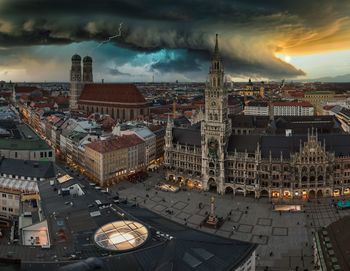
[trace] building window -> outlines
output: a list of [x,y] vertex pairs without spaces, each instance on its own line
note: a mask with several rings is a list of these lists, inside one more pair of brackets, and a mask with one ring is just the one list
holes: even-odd
[[40,152],[40,157],[43,158],[44,156],[43,152]]
[[15,154],[15,158],[19,157],[18,156],[16,151]]
[[3,212],[4,211],[7,211],[7,208],[6,207],[2,207]]
[[6,194],[2,194],[2,197],[5,198],[8,196]]
[[49,151],[49,152],[48,156],[51,157],[52,157],[52,151]]
[[8,210],[9,212],[13,212],[13,208],[9,208]]

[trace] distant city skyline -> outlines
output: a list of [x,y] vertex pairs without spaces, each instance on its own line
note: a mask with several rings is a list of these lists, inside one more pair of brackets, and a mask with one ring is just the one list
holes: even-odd
[[183,0],[177,2],[176,5],[155,0],[140,1],[82,1],[54,0],[50,1],[38,0],[16,1],[0,0],[0,80],[25,81],[69,81],[70,57],[77,52],[82,56],[89,55],[94,59],[94,81],[119,82],[151,82],[153,77],[155,81],[185,82],[192,81],[205,81],[207,77],[207,70],[215,33],[219,33],[226,74],[233,81],[260,80],[307,80],[328,77],[324,80],[350,81],[350,16],[350,3],[343,1],[312,0],[303,2],[290,0],[277,2],[269,0],[231,1],[226,0],[191,2]]

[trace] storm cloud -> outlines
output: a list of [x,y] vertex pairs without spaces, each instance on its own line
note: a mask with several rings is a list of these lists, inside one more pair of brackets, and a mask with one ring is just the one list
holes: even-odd
[[304,54],[349,48],[350,41],[350,2],[341,0],[313,0],[303,1],[287,0],[283,1],[273,0],[242,0],[190,1],[186,0],[168,1],[146,0],[142,1],[130,0],[25,0],[0,0],[0,47],[5,48],[69,44],[77,42],[94,41],[100,42],[118,33],[119,23],[123,22],[122,36],[112,41],[116,46],[138,52],[155,52],[162,49],[179,50],[184,52],[173,57],[168,55],[151,63],[147,69],[164,73],[198,71],[208,72],[206,66],[213,48],[215,32],[220,34],[220,48],[225,64],[226,71],[230,75],[275,78],[293,77],[305,75],[303,71],[279,59],[275,54]]

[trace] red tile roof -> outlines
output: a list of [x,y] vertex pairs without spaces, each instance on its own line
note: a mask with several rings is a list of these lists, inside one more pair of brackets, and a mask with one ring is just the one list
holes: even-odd
[[300,91],[291,91],[287,93],[289,94],[289,95],[293,97],[304,97],[304,95],[305,97],[304,92]]
[[34,91],[39,90],[37,87],[33,86],[16,86],[15,88],[15,92],[18,93],[30,93]]
[[100,140],[87,144],[86,147],[90,148],[102,154],[120,149],[126,148],[137,145],[143,143],[143,140],[141,139],[137,136],[133,134],[130,135],[116,136],[109,138],[105,140]]
[[6,92],[4,91],[0,93],[0,97],[9,97],[13,94],[12,93],[11,91]]
[[60,104],[69,104],[69,97],[63,96],[55,96],[57,97],[53,97],[53,98],[55,102],[55,103]]
[[101,83],[97,84],[85,84],[78,102],[90,101],[91,102],[127,103],[127,104],[131,103],[146,103],[146,100],[134,84],[128,84],[106,83]]
[[304,101],[283,101],[279,102],[273,102],[273,106],[294,106],[309,107],[313,107],[311,103]]

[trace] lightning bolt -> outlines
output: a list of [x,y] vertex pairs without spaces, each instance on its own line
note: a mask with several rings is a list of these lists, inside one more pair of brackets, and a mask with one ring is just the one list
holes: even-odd
[[112,40],[116,38],[121,37],[122,33],[122,29],[123,23],[122,21],[119,25],[118,32],[116,35],[109,37],[105,40],[98,44],[92,51],[96,50],[97,49],[103,45],[110,42]]

